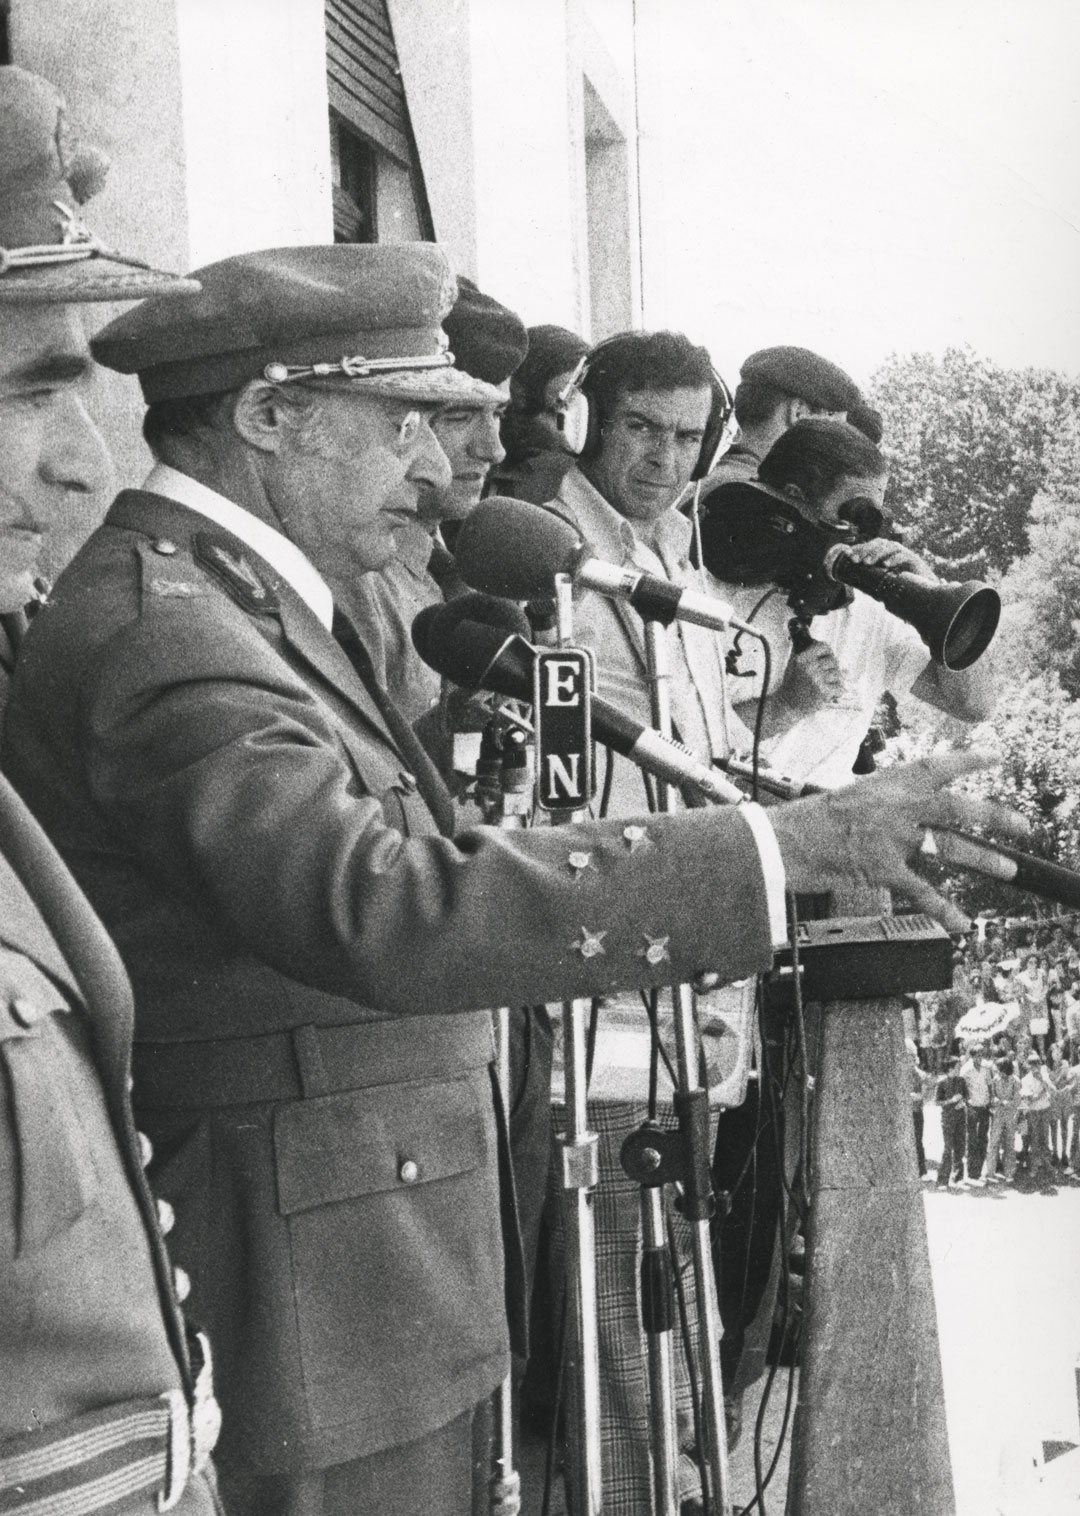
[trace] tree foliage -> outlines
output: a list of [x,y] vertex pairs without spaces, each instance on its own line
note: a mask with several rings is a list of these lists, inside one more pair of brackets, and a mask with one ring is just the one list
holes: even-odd
[[965,348],[947,350],[941,358],[926,354],[892,355],[872,379],[871,398],[885,418],[885,450],[892,464],[888,506],[910,542],[943,575],[957,580],[1002,572],[1028,550],[1029,513],[1036,496],[1046,490],[1056,470],[1060,478],[1063,451],[1071,449],[1073,465],[1080,464],[1080,382],[1042,369],[1005,370]]

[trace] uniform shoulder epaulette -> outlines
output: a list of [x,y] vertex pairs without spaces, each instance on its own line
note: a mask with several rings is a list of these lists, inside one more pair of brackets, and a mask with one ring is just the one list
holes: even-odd
[[259,574],[242,548],[238,548],[234,539],[207,532],[195,533],[193,540],[195,559],[221,583],[232,598],[249,613],[273,612],[279,609],[276,591]]

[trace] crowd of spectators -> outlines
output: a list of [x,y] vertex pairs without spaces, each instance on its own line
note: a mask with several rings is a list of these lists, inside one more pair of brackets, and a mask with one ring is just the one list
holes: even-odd
[[918,995],[919,1011],[913,1050],[912,1095],[920,1173],[930,1177],[922,1142],[923,1108],[928,1097],[939,1108],[943,1149],[935,1183],[941,1188],[980,1188],[999,1183],[1042,1187],[1065,1179],[1080,1182],[1080,925],[1075,917],[1063,916],[1047,921],[985,919],[960,951],[951,989]]

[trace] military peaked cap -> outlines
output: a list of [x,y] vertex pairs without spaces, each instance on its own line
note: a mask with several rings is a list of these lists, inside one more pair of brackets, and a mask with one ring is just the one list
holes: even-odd
[[439,404],[468,399],[503,399],[496,389],[455,369],[442,323],[458,294],[444,251],[430,243],[294,246],[241,254],[194,271],[202,292],[181,304],[152,298],[108,324],[91,342],[94,357],[107,368],[138,375],[147,403],[232,390],[257,377],[280,383],[317,380],[410,401]]
[[110,163],[99,149],[80,142],[68,120],[63,96],[47,81],[14,65],[0,67],[0,303],[44,304],[141,299],[149,295],[191,295],[199,289],[195,282],[150,269],[147,265],[105,247],[86,225],[78,209],[102,188]]
[[517,315],[491,297],[480,292],[472,281],[459,276],[457,300],[443,324],[458,367],[468,374],[494,385],[501,384],[515,372],[526,356],[529,340],[523,323]]
[[760,350],[750,355],[740,369],[740,380],[764,382],[788,395],[792,395],[819,409],[836,412],[845,412],[861,400],[860,391],[854,381],[838,366],[808,349],[794,346],[778,346]]

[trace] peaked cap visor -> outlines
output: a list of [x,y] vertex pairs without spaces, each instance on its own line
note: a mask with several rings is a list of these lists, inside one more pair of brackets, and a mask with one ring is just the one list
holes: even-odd
[[19,67],[0,66],[0,303],[25,305],[140,300],[152,295],[193,294],[199,287],[194,281],[158,271],[121,252],[104,247],[84,221],[81,208],[103,187],[109,168],[108,157],[92,144],[83,142],[68,119],[63,95],[49,82]]
[[237,255],[193,272],[201,292],[182,304],[154,296],[110,323],[91,341],[94,355],[100,364],[126,374],[138,374],[146,402],[223,392],[265,375],[270,364],[298,368],[319,364],[337,365],[344,359],[401,360],[402,368],[356,378],[343,373],[299,378],[425,403],[442,404],[503,398],[494,389],[449,367],[408,368],[409,360],[437,358],[447,350],[441,323],[456,299],[457,287],[444,251],[430,243],[297,246]]
[[0,304],[29,305],[137,301],[153,296],[168,298],[198,294],[201,285],[194,279],[115,261],[106,252],[81,261],[16,268],[0,274]]

